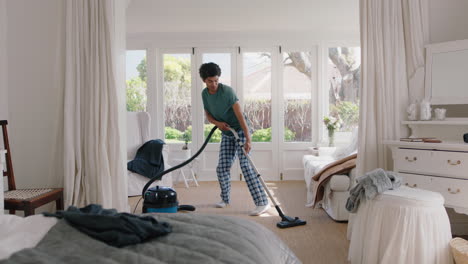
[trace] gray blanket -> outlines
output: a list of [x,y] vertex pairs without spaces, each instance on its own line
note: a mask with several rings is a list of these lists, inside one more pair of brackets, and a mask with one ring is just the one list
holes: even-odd
[[60,220],[48,233],[40,243],[34,248],[21,250],[0,263],[110,263],[231,263],[301,263],[284,243],[273,233],[264,227],[254,222],[238,218],[218,215],[211,215],[178,213],[156,215],[157,220],[168,222],[173,228],[173,232],[165,236],[156,238],[147,242],[120,248],[113,247],[92,238],[70,226],[64,220]]
[[367,173],[363,176],[358,178],[357,183],[350,191],[350,195],[347,200],[346,208],[349,212],[354,213],[356,212],[359,206],[361,200],[365,199],[369,200],[374,198],[378,194],[382,193],[387,190],[391,189],[395,189],[401,186],[401,177],[397,173],[390,171],[386,171],[380,168],[379,168]]

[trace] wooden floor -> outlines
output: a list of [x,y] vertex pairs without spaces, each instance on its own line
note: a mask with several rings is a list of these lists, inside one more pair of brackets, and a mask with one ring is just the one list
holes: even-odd
[[[286,215],[308,221],[305,226],[282,229],[276,228],[276,223],[281,220],[273,206],[266,214],[256,217],[248,216],[248,212],[254,208],[254,204],[246,186],[246,182],[232,182],[231,203],[228,208],[215,208],[214,204],[219,201],[219,186],[217,182],[201,182],[199,187],[186,188],[182,185],[176,185],[175,189],[178,196],[179,204],[190,204],[196,207],[195,213],[207,213],[229,215],[255,221],[270,229],[280,237],[291,249],[303,263],[347,263],[347,257],[349,242],[346,238],[347,223],[336,223],[321,209],[305,208],[306,196],[305,182],[301,181],[267,182],[273,195],[279,203],[281,208]],[[140,197],[130,197],[129,202],[132,212]],[[136,213],[141,212],[142,200],[136,209]]]

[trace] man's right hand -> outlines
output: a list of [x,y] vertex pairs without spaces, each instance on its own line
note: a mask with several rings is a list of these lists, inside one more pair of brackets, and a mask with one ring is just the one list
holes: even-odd
[[227,123],[223,122],[218,122],[216,125],[220,130],[224,131],[228,131],[229,129],[229,125]]

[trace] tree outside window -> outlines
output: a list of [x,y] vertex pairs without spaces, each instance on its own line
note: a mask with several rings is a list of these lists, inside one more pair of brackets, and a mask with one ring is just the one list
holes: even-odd
[[147,99],[147,92],[146,59],[146,50],[128,50],[126,53],[126,105],[127,111],[132,112],[137,112],[146,111]]
[[328,50],[328,63],[329,107],[329,115],[342,120],[343,124],[338,131],[341,132],[349,132],[357,127],[359,118],[359,93],[361,66],[360,61],[360,47],[330,47]]

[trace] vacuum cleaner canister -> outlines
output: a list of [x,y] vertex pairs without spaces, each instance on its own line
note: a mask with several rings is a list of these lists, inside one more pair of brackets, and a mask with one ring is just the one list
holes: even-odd
[[145,193],[144,198],[143,209],[143,213],[152,213],[156,212],[161,213],[176,213],[178,210],[178,206],[177,195],[174,189],[167,187],[161,186],[157,186],[148,189]]

